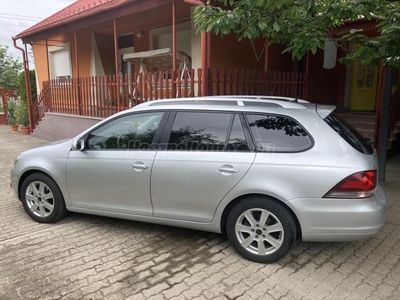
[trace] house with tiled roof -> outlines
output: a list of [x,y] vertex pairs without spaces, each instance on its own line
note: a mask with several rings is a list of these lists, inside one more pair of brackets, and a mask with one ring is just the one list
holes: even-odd
[[[379,113],[380,100],[382,96],[380,68],[376,66],[364,66],[356,61],[349,67],[336,62],[345,54],[332,46],[326,51],[319,50],[314,56],[310,53],[300,60],[293,60],[290,54],[282,54],[284,45],[267,45],[265,38],[254,41],[245,40],[238,42],[234,34],[222,37],[206,33],[198,33],[194,27],[193,14],[195,7],[205,3],[197,0],[79,0],[17,35],[14,39],[32,45],[38,88],[41,92],[39,99],[32,101],[31,117],[33,130],[46,113],[46,119],[56,118],[44,135],[53,139],[73,135],[90,124],[113,113],[145,101],[164,98],[224,94],[246,94],[279,95],[303,98],[309,101],[337,105],[338,110],[364,112],[363,134],[374,139],[375,112]],[[360,22],[344,25],[341,31],[357,28],[376,36],[375,23],[361,19]],[[59,125],[64,132],[54,137],[49,137]],[[83,116],[82,127],[77,120],[78,116]],[[43,123],[38,127],[43,131]]]

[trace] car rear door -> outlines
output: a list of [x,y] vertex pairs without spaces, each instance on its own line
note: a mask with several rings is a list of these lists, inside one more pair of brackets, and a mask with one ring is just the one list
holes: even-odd
[[243,177],[249,169],[255,158],[255,152],[249,140],[249,134],[242,125],[244,121],[240,114],[225,112],[189,111],[178,111],[170,115],[164,138],[167,144],[165,150],[157,152],[154,162],[151,180],[151,190],[154,216],[158,217],[201,222],[210,222],[219,203],[224,197]]

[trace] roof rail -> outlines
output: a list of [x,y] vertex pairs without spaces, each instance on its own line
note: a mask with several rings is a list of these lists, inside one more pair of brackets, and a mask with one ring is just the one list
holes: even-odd
[[162,100],[157,100],[140,104],[140,106],[152,106],[175,105],[198,105],[200,106],[207,105],[240,106],[274,107],[278,107],[294,109],[308,109],[304,104],[308,104],[309,102],[299,99],[287,97],[263,96],[205,96],[207,97],[183,98],[168,99]]
[[298,103],[311,103],[308,101],[304,100],[297,97],[277,96],[251,95],[230,95],[232,96],[226,95],[220,95],[218,96],[212,96],[202,97],[205,98],[215,98],[232,99],[236,99],[238,98],[246,100],[271,100],[286,101]]

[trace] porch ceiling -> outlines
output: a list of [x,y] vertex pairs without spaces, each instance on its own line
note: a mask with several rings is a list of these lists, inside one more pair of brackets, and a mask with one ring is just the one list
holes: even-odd
[[[125,16],[117,19],[117,31],[119,35],[129,33],[141,31],[156,28],[161,26],[170,25],[172,21],[172,8],[168,7],[164,5],[153,9]],[[179,1],[176,6],[176,16],[177,22],[190,21],[190,6],[187,5]],[[100,30],[97,26],[96,32],[106,34],[113,35],[113,28],[109,26],[103,26]]]
[[[172,3],[173,0],[122,0],[123,4],[116,7],[108,5],[101,10],[97,10],[95,14],[72,19],[66,19],[65,22],[58,23],[44,27],[35,28],[25,31],[16,37],[22,39],[23,43],[29,43],[48,38],[77,29],[86,28],[97,24],[106,23],[113,19],[117,19],[118,34],[120,34],[147,29],[166,24],[171,23],[172,15],[172,9],[166,11],[166,5]],[[177,10],[177,20],[189,19],[190,15],[190,5],[178,1],[176,6]],[[109,34],[113,34],[113,28],[109,26],[104,26],[104,28],[97,32]],[[119,3],[122,1],[115,1]]]

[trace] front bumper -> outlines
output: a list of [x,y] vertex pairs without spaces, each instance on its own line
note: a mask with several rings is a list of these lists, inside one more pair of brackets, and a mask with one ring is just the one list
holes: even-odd
[[299,220],[301,228],[303,241],[308,241],[312,242],[317,241],[351,241],[368,238],[378,233],[385,223],[386,217],[386,198],[381,187],[379,185],[376,192],[373,197],[365,199],[330,199],[326,198],[318,199],[295,199],[285,202],[295,213]]
[[18,186],[18,180],[19,176],[18,175],[13,168],[10,173],[10,185],[13,190],[15,197],[19,199]]

